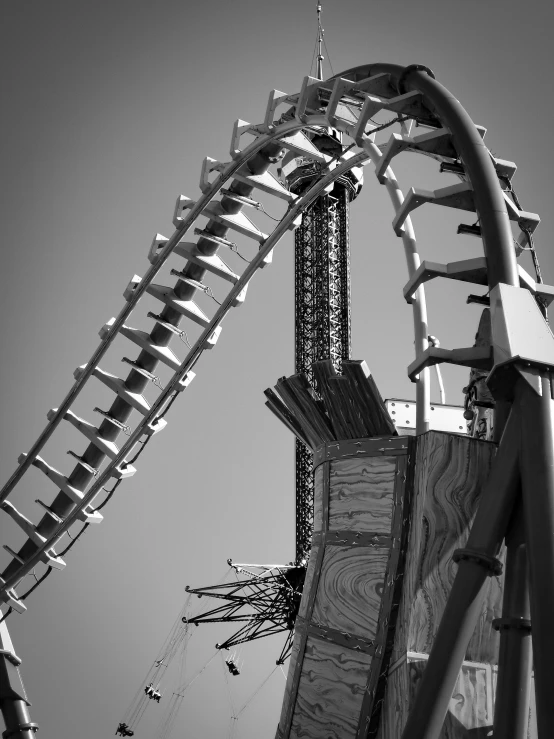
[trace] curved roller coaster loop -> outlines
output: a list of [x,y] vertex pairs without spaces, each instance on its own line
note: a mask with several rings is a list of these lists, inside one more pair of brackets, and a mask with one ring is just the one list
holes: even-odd
[[[424,67],[375,64],[355,67],[327,80],[305,77],[300,92],[291,95],[272,90],[263,122],[256,125],[237,120],[232,133],[229,163],[206,158],[202,167],[199,198],[195,201],[182,196],[177,200],[172,237],[155,236],[148,256],[151,264],[142,278],[134,276],[125,291],[126,305],[100,331],[101,341],[89,361],[75,371],[75,383],[58,408],[48,414],[49,423],[0,492],[0,505],[28,537],[1,574],[0,599],[18,612],[26,609],[15,589],[39,564],[61,570],[66,564],[54,548],[76,523],[99,523],[103,518],[93,503],[112,477],[118,481],[135,473],[129,458],[136,449],[166,425],[161,416],[193,379],[193,369],[205,350],[215,347],[226,314],[244,302],[248,285],[258,271],[270,264],[272,251],[283,236],[298,225],[302,213],[340,177],[371,162],[378,180],[386,188],[394,209],[393,229],[403,243],[409,278],[403,296],[412,304],[416,355],[407,372],[416,385],[417,433],[429,430],[429,367],[441,362],[488,369],[496,398],[496,434],[499,441],[513,403],[521,420],[534,408],[533,427],[545,460],[553,456],[544,439],[551,439],[551,409],[528,399],[526,394],[549,386],[554,357],[548,326],[534,315],[535,298],[544,306],[553,299],[554,289],[533,280],[517,263],[516,257],[523,249],[534,249],[532,237],[540,218],[522,210],[510,184],[516,165],[494,157],[484,142],[484,130],[476,126],[458,100]],[[492,347],[451,349],[429,346],[424,283],[437,276],[488,285],[490,304],[494,306]],[[472,227],[482,240],[485,257],[443,265],[421,262],[410,213],[426,203],[477,213],[479,225]],[[412,187],[404,194],[391,168],[392,157],[406,150],[432,157],[441,163],[441,170],[457,175],[459,183],[431,191]],[[89,445],[70,475],[64,476],[38,455],[63,419],[82,432]],[[32,465],[44,473],[59,492],[50,504],[38,501],[46,513],[36,526],[7,499]],[[535,543],[528,542],[531,572],[554,581],[554,547],[540,505],[524,495],[528,520],[535,528]],[[287,151],[317,161],[322,174],[302,196],[291,193],[269,171]],[[93,376],[116,395],[99,428],[72,413],[71,407]],[[287,210],[268,235],[243,213],[254,188],[287,202]],[[125,380],[100,369],[99,364],[120,335],[141,349]],[[258,247],[240,274],[226,264],[220,254],[234,245],[226,236],[230,229]],[[537,353],[518,349],[526,343],[503,328],[518,309],[524,311],[536,341],[543,340],[543,349]],[[205,275],[214,275],[232,286],[209,317],[192,298],[212,289],[204,284]],[[148,294],[163,306],[150,334],[125,324],[133,312],[142,307]],[[314,134],[332,128],[349,144],[337,159],[324,154],[311,143]],[[490,514],[497,523],[495,540],[482,545],[492,556],[513,503],[500,495]],[[174,258],[185,259],[185,267],[173,287],[153,283],[166,263]],[[186,319],[191,348],[182,360],[168,346],[182,320]],[[436,678],[432,653],[426,673],[429,684],[421,694],[432,695],[429,685],[435,685],[443,700],[452,681]],[[440,650],[451,650],[455,664],[463,637],[452,636],[450,643],[439,633]],[[424,698],[414,714],[433,724],[439,715]],[[540,602],[533,600],[536,613],[554,615],[554,591]],[[173,372],[164,387],[151,381],[159,362]],[[383,146],[375,143],[375,133],[394,124],[400,127]],[[208,220],[195,242],[183,240],[202,216]],[[550,656],[536,664],[537,686]],[[554,500],[554,480],[545,482],[548,500]],[[150,405],[142,395],[148,385],[156,397]],[[411,136],[412,121],[426,129],[423,134]],[[461,615],[454,619],[453,631],[462,633]],[[131,430],[118,447],[115,442],[127,426]],[[375,122],[379,114],[398,116],[382,123]],[[250,135],[254,139],[241,149],[241,136]],[[536,458],[525,448],[520,454],[527,459]],[[554,658],[554,640],[545,653]],[[276,111],[282,105],[287,109],[279,118]],[[409,723],[410,736],[420,736]],[[127,423],[134,410],[138,420]],[[521,475],[531,485],[528,470]],[[514,237],[511,223],[520,227]]]

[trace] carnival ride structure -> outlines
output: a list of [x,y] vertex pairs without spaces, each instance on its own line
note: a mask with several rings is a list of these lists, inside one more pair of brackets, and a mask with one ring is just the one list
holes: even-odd
[[[234,125],[228,163],[206,158],[201,169],[199,198],[178,197],[171,236],[156,235],[148,253],[149,267],[141,278],[134,274],[124,292],[124,308],[100,330],[100,342],[89,361],[75,370],[75,383],[58,407],[49,412],[47,425],[2,489],[0,506],[27,537],[1,573],[0,597],[8,614],[25,612],[27,596],[54,570],[66,567],[65,557],[86,527],[102,522],[104,507],[123,480],[136,474],[134,464],[151,438],[166,427],[165,415],[178,396],[190,386],[203,353],[215,348],[225,316],[245,301],[248,285],[258,271],[270,265],[273,250],[286,233],[300,226],[303,213],[351,171],[372,164],[394,207],[393,229],[404,245],[409,277],[403,295],[413,308],[416,357],[407,371],[416,388],[416,433],[419,438],[430,429],[429,368],[439,363],[457,364],[485,373],[493,401],[472,397],[475,408],[495,408],[494,434],[498,448],[467,543],[456,552],[457,574],[403,736],[408,739],[438,738],[468,641],[475,627],[487,577],[499,573],[498,552],[506,538],[507,555],[494,730],[500,736],[523,737],[529,711],[532,636],[538,735],[545,739],[554,725],[549,665],[554,657],[554,639],[550,626],[554,613],[554,590],[546,585],[554,581],[554,492],[551,372],[554,365],[554,338],[545,320],[546,306],[554,297],[554,289],[533,278],[517,264],[518,254],[534,249],[533,236],[540,217],[522,210],[511,184],[516,165],[493,156],[484,142],[485,131],[474,124],[459,102],[421,65],[374,64],[354,68],[327,80],[306,77],[298,94],[271,91],[263,121],[254,125],[238,119]],[[438,277],[489,287],[478,299],[491,309],[491,341],[460,349],[443,349],[428,340],[424,283]],[[420,260],[410,213],[427,203],[476,214],[478,223],[458,229],[483,240],[484,257],[444,264]],[[430,191],[412,186],[404,195],[391,168],[393,158],[405,150],[433,158],[459,183]],[[1,662],[5,666],[3,708],[9,736],[31,737],[37,728],[29,719],[24,691],[18,685],[18,660],[11,646],[5,644]],[[56,492],[52,500],[35,500],[44,514],[36,524],[22,514],[10,499],[32,466],[43,472]],[[63,420],[75,428],[87,445],[82,453],[68,452],[77,463],[67,476],[39,455]],[[293,193],[271,171],[288,153],[321,165],[317,176],[303,192]],[[109,409],[91,408],[100,418],[98,425],[76,415],[71,408],[82,391],[98,381],[115,394]],[[254,196],[257,189],[286,203],[287,208],[270,233],[264,233],[244,211],[254,214],[262,208]],[[124,379],[99,367],[118,337],[139,349],[136,358],[122,358],[131,369]],[[159,312],[146,311],[154,326],[148,333],[127,323],[140,312],[146,294],[160,303]],[[331,154],[319,149],[313,140],[336,130],[339,147]],[[252,259],[229,235],[230,230],[255,247]],[[220,255],[238,253],[244,268],[231,268]],[[223,299],[217,300],[210,282],[215,278],[228,288]],[[396,127],[386,144],[376,145],[376,133]],[[290,711],[278,736],[292,736]],[[164,272],[177,278],[172,286],[156,282]],[[159,365],[170,375],[164,386],[159,379]],[[364,737],[368,723],[359,725],[354,736]],[[25,579],[34,572],[36,582],[26,589]],[[173,345],[178,341],[187,348],[183,357]],[[289,677],[298,692],[299,671]],[[148,387],[155,397],[149,403],[143,395]],[[364,705],[364,715],[372,715],[373,705]],[[413,122],[426,130],[414,135]],[[395,116],[381,122],[378,115]]]

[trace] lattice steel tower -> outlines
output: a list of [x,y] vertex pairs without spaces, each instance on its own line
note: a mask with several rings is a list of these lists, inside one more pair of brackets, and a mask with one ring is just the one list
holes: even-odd
[[[350,259],[349,236],[349,204],[359,193],[362,183],[362,169],[356,168],[335,182],[332,191],[321,196],[303,213],[301,225],[295,230],[295,373],[305,373],[314,387],[312,363],[322,359],[331,359],[335,370],[340,373],[342,360],[350,358]],[[312,453],[297,439],[295,454],[296,476],[296,562],[303,561],[310,549],[313,515],[313,488]],[[321,176],[321,165],[304,157],[289,155],[283,162],[282,173],[290,190],[298,194],[313,184],[314,180]],[[340,133],[332,129],[323,129],[312,136],[312,143],[321,151],[338,160],[343,152]]]

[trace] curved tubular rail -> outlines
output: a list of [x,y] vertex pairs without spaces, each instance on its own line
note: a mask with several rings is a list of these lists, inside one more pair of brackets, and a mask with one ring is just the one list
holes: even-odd
[[[416,381],[416,433],[421,434],[429,430],[430,418],[430,368],[424,368]],[[428,347],[428,334],[427,313],[424,288],[420,286],[415,294],[413,302],[413,315],[416,356],[421,355]],[[420,259],[417,249],[415,233],[409,216],[405,222],[402,236],[409,277],[411,278],[420,265]],[[404,200],[402,191],[398,184],[390,165],[387,170],[386,188],[396,213],[400,208]],[[381,153],[378,146],[368,141],[366,145],[373,163],[376,167],[381,157]]]
[[[338,76],[358,80],[381,73],[389,74],[399,94],[409,91],[422,92],[427,107],[451,133],[454,146],[463,161],[474,191],[476,209],[479,217],[484,248],[487,259],[489,288],[493,287],[500,282],[515,286],[519,284],[512,234],[505,202],[489,152],[468,113],[454,96],[442,85],[415,65],[410,68],[389,64],[375,64],[352,68]],[[401,90],[399,82],[404,83]]]
[[[299,131],[330,126],[328,114],[302,116],[280,124],[264,124],[246,129],[257,138],[242,151],[235,149],[236,137],[233,142],[233,161],[219,169],[220,174],[213,183],[203,182],[203,194],[188,212],[135,289],[117,318],[113,319],[109,330],[105,332],[102,341],[57,410],[50,415],[50,422],[23,461],[0,492],[0,504],[4,501],[36,457],[97,367],[99,361],[107,351],[127,318],[136,306],[156,275],[199,215],[206,215],[205,209],[225,184],[243,166],[268,146],[278,144],[281,138]],[[196,343],[172,380],[137,427],[116,457],[110,460],[104,471],[60,525],[48,535],[45,543],[19,566],[13,567],[4,574],[7,580],[0,589],[0,596],[8,591],[28,573],[43,552],[52,548],[99,492],[110,475],[137,443],[147,425],[155,421],[180,380],[194,365],[204,350],[213,330],[217,328],[263,258],[260,253],[239,280]],[[345,125],[345,134],[350,134],[356,144],[367,151],[345,160],[319,183],[319,189],[315,189],[312,199],[328,184],[353,167],[366,162],[370,156],[375,164],[381,159],[381,152],[368,136],[353,133],[354,126]],[[429,402],[429,370],[423,369],[417,380],[417,433],[428,430]],[[424,290],[420,286],[413,304],[417,354],[423,352],[427,346],[427,332]],[[287,214],[264,245],[261,254],[266,255],[281,237],[284,228],[290,228],[293,220],[312,201],[307,193]],[[403,238],[410,277],[420,264],[409,216],[405,223]],[[396,213],[404,200],[390,166],[387,170],[387,187]]]
[[[182,363],[179,370],[153,404],[149,412],[144,418],[144,423],[133,431],[112,462],[112,466],[117,466],[124,462],[126,456],[140,438],[143,425],[155,420],[167,398],[177,389],[179,381],[195,364],[202,352],[202,346],[221,322],[233,304],[235,299],[248,283],[265,258],[290,227],[293,221],[324,191],[326,187],[354,166],[359,165],[368,159],[369,155],[365,152],[361,152],[338,166],[317,182],[303,197],[298,199],[286,214],[266,241],[227,296],[193,348]],[[57,542],[79,519],[80,512],[89,505],[108,480],[111,468],[106,468],[96,479],[81,501],[60,525],[53,537],[40,546],[30,558],[9,578],[0,587],[0,597],[8,591],[17,586],[21,579],[37,565],[48,550],[55,546]],[[266,141],[254,147],[255,151],[260,150]],[[181,235],[186,230],[184,226],[177,231]],[[303,127],[296,123],[288,129]],[[218,177],[219,188],[223,184]],[[233,173],[239,167],[232,167]],[[173,242],[173,236],[166,248]],[[230,175],[225,171],[226,178]]]
[[179,242],[205,208],[218,193],[228,179],[234,175],[241,166],[274,139],[303,127],[296,121],[282,127],[276,132],[260,136],[240,153],[242,154],[228,164],[222,173],[202,195],[184,218],[182,222],[161,252],[155,263],[147,271],[131,297],[116,318],[109,333],[100,343],[81,374],[59,406],[55,414],[30,450],[25,460],[15,471],[0,491],[0,504],[5,500],[39,453],[63,418],[65,413],[70,407],[80,393],[87,381],[115,338],[118,332],[137,304],[139,300],[146,292],[149,285],[168,259]]
[[[82,499],[42,546],[15,571],[11,572],[0,589],[0,597],[32,569],[43,553],[54,546],[98,493],[115,467],[122,463],[149,423],[155,421],[187,372],[195,365],[210,338],[264,259],[299,214],[332,182],[350,169],[371,160],[376,169],[384,156],[370,134],[366,136],[357,124],[334,118],[338,96],[333,92],[335,106],[324,114],[304,115],[305,101],[301,102],[306,86],[306,81],[299,96],[289,96],[287,100],[298,100],[294,119],[275,124],[267,120],[260,126],[244,126],[242,130],[255,135],[255,140],[242,151],[234,148],[238,141],[234,136],[231,162],[218,168],[220,173],[213,183],[203,182],[202,195],[182,219],[174,234],[163,248],[106,334],[76,382],[25,459],[0,492],[0,504],[5,499],[47,441],[117,335],[125,321],[180,241],[199,215],[207,216],[206,207],[238,170],[266,147],[295,132],[334,125],[346,134],[362,152],[344,160],[291,206],[227,296],[171,380],[118,453],[84,495]],[[501,281],[519,285],[507,209],[491,157],[471,119],[456,99],[421,68],[381,64],[355,68],[341,74],[341,78],[356,81],[377,75],[384,77],[379,96],[384,101],[408,90],[421,92],[426,107],[421,109],[422,120],[436,125],[437,120],[452,133],[453,146],[463,161],[474,192],[474,198],[483,231],[486,255],[493,266],[488,273],[491,287]],[[416,355],[420,357],[428,347],[428,331],[424,287],[420,284],[412,300]],[[417,412],[416,433],[423,433],[429,429],[430,394],[429,368],[423,368],[416,380]],[[399,234],[403,241],[409,279],[421,265],[411,219],[407,216]],[[385,185],[396,214],[401,210],[405,198],[389,165],[378,181]],[[329,79],[318,84],[328,86]]]

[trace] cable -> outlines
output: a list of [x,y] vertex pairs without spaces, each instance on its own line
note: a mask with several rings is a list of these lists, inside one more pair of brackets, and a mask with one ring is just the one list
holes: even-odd
[[268,675],[254,692],[247,700],[240,709],[236,715],[237,720],[240,715],[248,706],[265,685],[269,680],[278,668],[277,664],[272,670],[269,675]]

